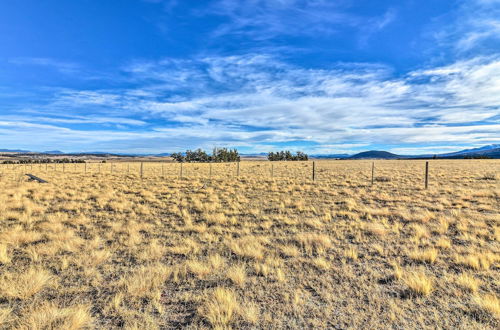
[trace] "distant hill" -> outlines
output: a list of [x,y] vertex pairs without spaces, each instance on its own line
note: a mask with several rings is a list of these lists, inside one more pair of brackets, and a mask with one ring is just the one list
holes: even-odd
[[468,156],[485,156],[495,158],[500,158],[500,144],[493,144],[477,148],[461,150],[462,151],[437,155],[440,158],[462,158]]
[[31,152],[27,150],[13,149],[0,149],[0,152],[4,152],[21,153],[28,153]]
[[358,153],[348,158],[353,159],[394,159],[401,158],[403,157],[386,151],[382,151],[372,150],[371,151],[367,151]]
[[443,154],[443,156],[452,156],[466,154],[470,154],[475,153],[473,154],[482,153],[487,153],[493,151],[497,149],[500,149],[500,144],[491,144],[493,145],[489,145],[476,148],[462,150],[456,152]]
[[326,158],[324,159],[332,158],[336,158],[341,159],[348,158],[352,155],[348,154],[319,154],[315,155],[310,155],[311,157],[316,158],[321,158],[319,159]]
[[[477,157],[482,156],[500,159],[500,144],[493,144],[476,148],[466,149],[450,153],[436,154],[398,155],[387,151],[373,150],[361,152],[353,155],[345,154],[311,154],[309,157],[319,159],[428,159],[436,157],[442,159],[462,159],[468,157]],[[170,156],[170,153],[148,154],[120,153],[114,153],[97,151],[87,152],[64,152],[56,150],[41,152],[36,152],[18,149],[0,149],[0,153],[6,153],[32,155],[45,155],[87,156],[110,157],[114,156],[127,157],[143,157],[148,156],[163,157]],[[258,153],[252,154],[241,154],[242,157],[266,157],[268,153]]]
[[59,155],[64,154],[64,152],[57,150],[53,150],[51,151],[45,151],[41,153],[44,154]]

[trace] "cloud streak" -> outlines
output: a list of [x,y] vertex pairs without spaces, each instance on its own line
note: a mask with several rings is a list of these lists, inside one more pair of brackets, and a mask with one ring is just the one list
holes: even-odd
[[[377,65],[345,64],[329,69],[308,69],[293,65],[272,55],[255,55],[216,57],[203,57],[180,61],[169,59],[153,62],[146,62],[124,69],[139,86],[131,89],[85,90],[63,90],[55,94],[52,102],[42,106],[29,119],[19,117],[0,124],[0,134],[17,137],[30,131],[49,143],[63,139],[70,141],[77,149],[87,149],[97,142],[126,141],[142,141],[153,149],[168,151],[198,146],[209,148],[214,145],[239,145],[301,141],[310,142],[303,148],[313,150],[315,144],[334,145],[345,143],[366,146],[378,144],[411,146],[419,145],[480,144],[499,142],[500,116],[500,59],[495,57],[480,57],[443,66],[413,71],[401,77],[393,77],[389,67]],[[111,124],[127,125],[128,129],[122,132],[105,128]],[[91,130],[84,131],[69,124],[95,124]],[[66,117],[42,116],[45,111],[65,113]],[[87,117],[79,115],[80,109],[100,114]],[[33,121],[54,125],[49,127],[32,125]]]

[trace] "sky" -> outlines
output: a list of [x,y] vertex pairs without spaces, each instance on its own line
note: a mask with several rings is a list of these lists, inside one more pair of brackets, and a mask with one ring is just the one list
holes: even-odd
[[395,1],[309,0],[4,0],[0,2],[0,149],[23,149],[35,151],[60,150],[66,152],[166,153],[198,148],[235,147],[242,153],[259,153],[284,149],[301,150],[311,154],[353,153],[366,150],[386,150],[401,154],[442,153],[473,147],[500,143],[500,0],[401,0]]

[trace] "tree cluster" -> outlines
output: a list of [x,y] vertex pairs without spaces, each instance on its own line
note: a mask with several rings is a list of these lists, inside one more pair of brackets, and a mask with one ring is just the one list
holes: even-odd
[[79,159],[73,159],[64,158],[60,159],[29,159],[11,160],[7,160],[2,163],[4,164],[35,164],[56,163],[85,163],[85,160]]
[[465,156],[464,159],[492,159],[494,158],[486,155],[468,155],[470,156]]
[[294,155],[289,151],[287,149],[286,151],[270,152],[268,154],[268,160],[271,161],[307,161],[308,159],[308,155],[304,153],[299,151]]
[[175,161],[180,162],[236,162],[240,161],[240,155],[236,149],[218,148],[214,148],[212,155],[208,155],[206,152],[201,149],[193,150],[187,150],[184,154],[179,152],[171,154],[171,156]]

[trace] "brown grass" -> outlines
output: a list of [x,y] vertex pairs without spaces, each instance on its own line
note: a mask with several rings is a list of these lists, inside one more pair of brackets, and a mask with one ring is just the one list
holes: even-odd
[[48,180],[48,184],[28,183],[22,175],[26,169],[0,166],[0,328],[27,329],[69,329],[246,328],[465,328],[498,329],[498,299],[500,235],[499,186],[489,173],[500,173],[500,160],[434,160],[430,162],[430,187],[423,190],[423,160],[401,161],[377,161],[377,176],[391,178],[371,186],[371,161],[316,161],[316,182],[311,181],[311,162],[274,163],[274,178],[270,178],[270,163],[254,161],[240,163],[240,177],[235,177],[235,164],[213,164],[211,180],[208,176],[208,164],[183,164],[183,178],[179,178],[179,164],[164,164],[164,177],[159,163],[145,163],[144,178],[139,178],[139,163],[115,163],[112,174],[107,162],[98,173],[97,164],[87,164],[87,173],[83,174],[83,165],[69,166],[65,170],[33,166],[32,173]]

